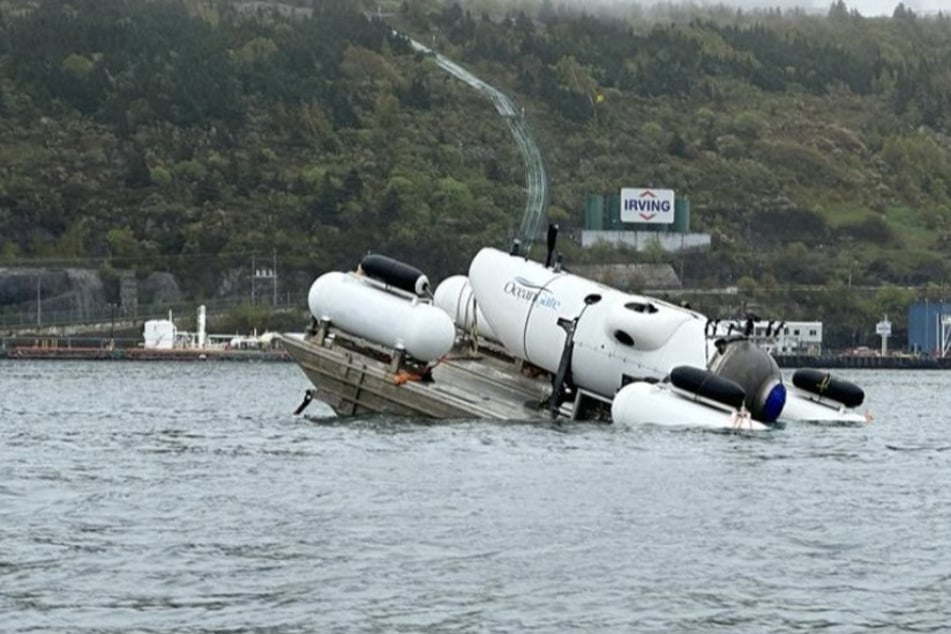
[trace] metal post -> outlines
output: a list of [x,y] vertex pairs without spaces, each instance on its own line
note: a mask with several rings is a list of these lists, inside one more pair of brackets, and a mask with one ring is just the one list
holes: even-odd
[[681,235],[680,266],[680,277],[681,287],[683,290],[684,284],[684,278],[685,256],[685,235],[683,232]]
[[891,324],[888,320],[887,314],[884,314],[882,320],[876,324],[876,332],[881,338],[881,356],[883,357],[887,356],[887,341],[891,333]]

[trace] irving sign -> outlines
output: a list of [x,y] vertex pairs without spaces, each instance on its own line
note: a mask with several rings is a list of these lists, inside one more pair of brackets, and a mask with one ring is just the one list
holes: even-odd
[[660,189],[622,188],[620,198],[620,220],[625,223],[659,223],[668,224],[674,222],[674,201],[675,197],[674,190]]

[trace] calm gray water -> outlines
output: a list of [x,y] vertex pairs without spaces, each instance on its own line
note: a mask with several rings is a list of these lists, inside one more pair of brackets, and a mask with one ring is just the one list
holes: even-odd
[[290,415],[308,384],[293,364],[0,361],[0,632],[493,632],[546,631],[622,632],[943,631],[951,629],[951,436],[947,418],[951,374],[935,371],[844,371],[866,388],[875,422],[861,427],[796,426],[760,435],[573,424],[560,428],[472,421],[434,424],[380,419],[337,421],[314,402],[303,419]]

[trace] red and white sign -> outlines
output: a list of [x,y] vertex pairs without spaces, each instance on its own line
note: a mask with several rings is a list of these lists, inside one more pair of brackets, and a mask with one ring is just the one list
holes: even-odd
[[673,190],[663,189],[622,188],[620,199],[620,218],[623,223],[655,223],[668,224],[674,222],[674,205],[675,195]]

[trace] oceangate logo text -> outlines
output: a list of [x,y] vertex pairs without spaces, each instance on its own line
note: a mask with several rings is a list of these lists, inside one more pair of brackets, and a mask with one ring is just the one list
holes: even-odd
[[522,277],[516,277],[504,284],[503,291],[506,293],[520,300],[530,303],[535,303],[540,306],[552,309],[557,309],[560,303],[549,290]]

